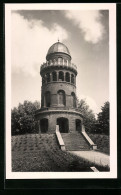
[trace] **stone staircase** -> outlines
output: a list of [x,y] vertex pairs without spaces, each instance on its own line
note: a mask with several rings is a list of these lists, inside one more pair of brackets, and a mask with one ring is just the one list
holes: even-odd
[[79,151],[83,150],[82,151],[86,150],[90,150],[90,146],[89,145],[86,141],[82,134],[78,132],[73,132],[75,133],[61,133],[62,138],[64,142],[66,150],[71,151]]

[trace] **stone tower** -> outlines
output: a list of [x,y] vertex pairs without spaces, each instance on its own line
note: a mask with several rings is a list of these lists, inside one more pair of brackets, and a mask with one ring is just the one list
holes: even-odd
[[36,120],[38,120],[39,126],[39,131],[42,133],[54,133],[56,129],[56,125],[59,125],[59,129],[61,133],[72,133],[75,131],[81,131],[83,118],[82,117],[81,113],[77,111],[76,85],[77,68],[76,67],[71,61],[71,56],[68,48],[62,43],[58,41],[58,42],[55,43],[50,47],[46,56],[46,63],[43,63],[40,68],[40,74],[42,78],[41,97],[41,109],[37,110],[36,115]]

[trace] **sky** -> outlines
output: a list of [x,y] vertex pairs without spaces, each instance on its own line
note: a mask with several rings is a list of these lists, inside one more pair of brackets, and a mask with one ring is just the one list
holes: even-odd
[[72,63],[76,64],[78,72],[76,82],[77,80],[77,96],[80,100],[85,99],[88,104],[95,114],[101,112],[101,106],[103,106],[105,101],[109,101],[109,15],[108,10],[40,10],[15,10],[11,12],[11,22],[12,26],[11,31],[11,72],[12,108],[17,107],[19,103],[23,103],[26,99],[34,102],[36,100],[41,102],[41,85],[42,85],[40,73],[40,67],[43,62],[46,62],[46,55],[48,50],[50,46],[59,40],[67,46],[70,52],[72,59]]

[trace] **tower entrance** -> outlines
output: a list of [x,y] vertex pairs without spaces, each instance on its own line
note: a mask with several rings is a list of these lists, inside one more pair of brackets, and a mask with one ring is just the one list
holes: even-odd
[[68,133],[69,126],[68,121],[68,119],[67,118],[59,117],[61,118],[57,118],[57,125],[59,125],[59,131],[62,133]]
[[77,119],[76,120],[76,131],[81,131],[81,120]]
[[40,127],[41,133],[46,133],[48,130],[48,119],[41,119],[40,122]]

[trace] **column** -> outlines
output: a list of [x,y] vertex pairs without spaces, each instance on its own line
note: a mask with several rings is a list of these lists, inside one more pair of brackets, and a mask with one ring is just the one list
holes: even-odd
[[52,73],[50,73],[50,82],[52,82]]
[[63,67],[64,65],[64,58],[63,60]]
[[65,80],[65,71],[64,73],[64,82]]
[[46,107],[46,101],[45,94],[43,98],[44,98],[44,107]]
[[59,72],[57,70],[57,81],[59,81]]
[[67,61],[67,67],[68,65],[68,59]]
[[70,84],[71,82],[71,73],[70,75]]

